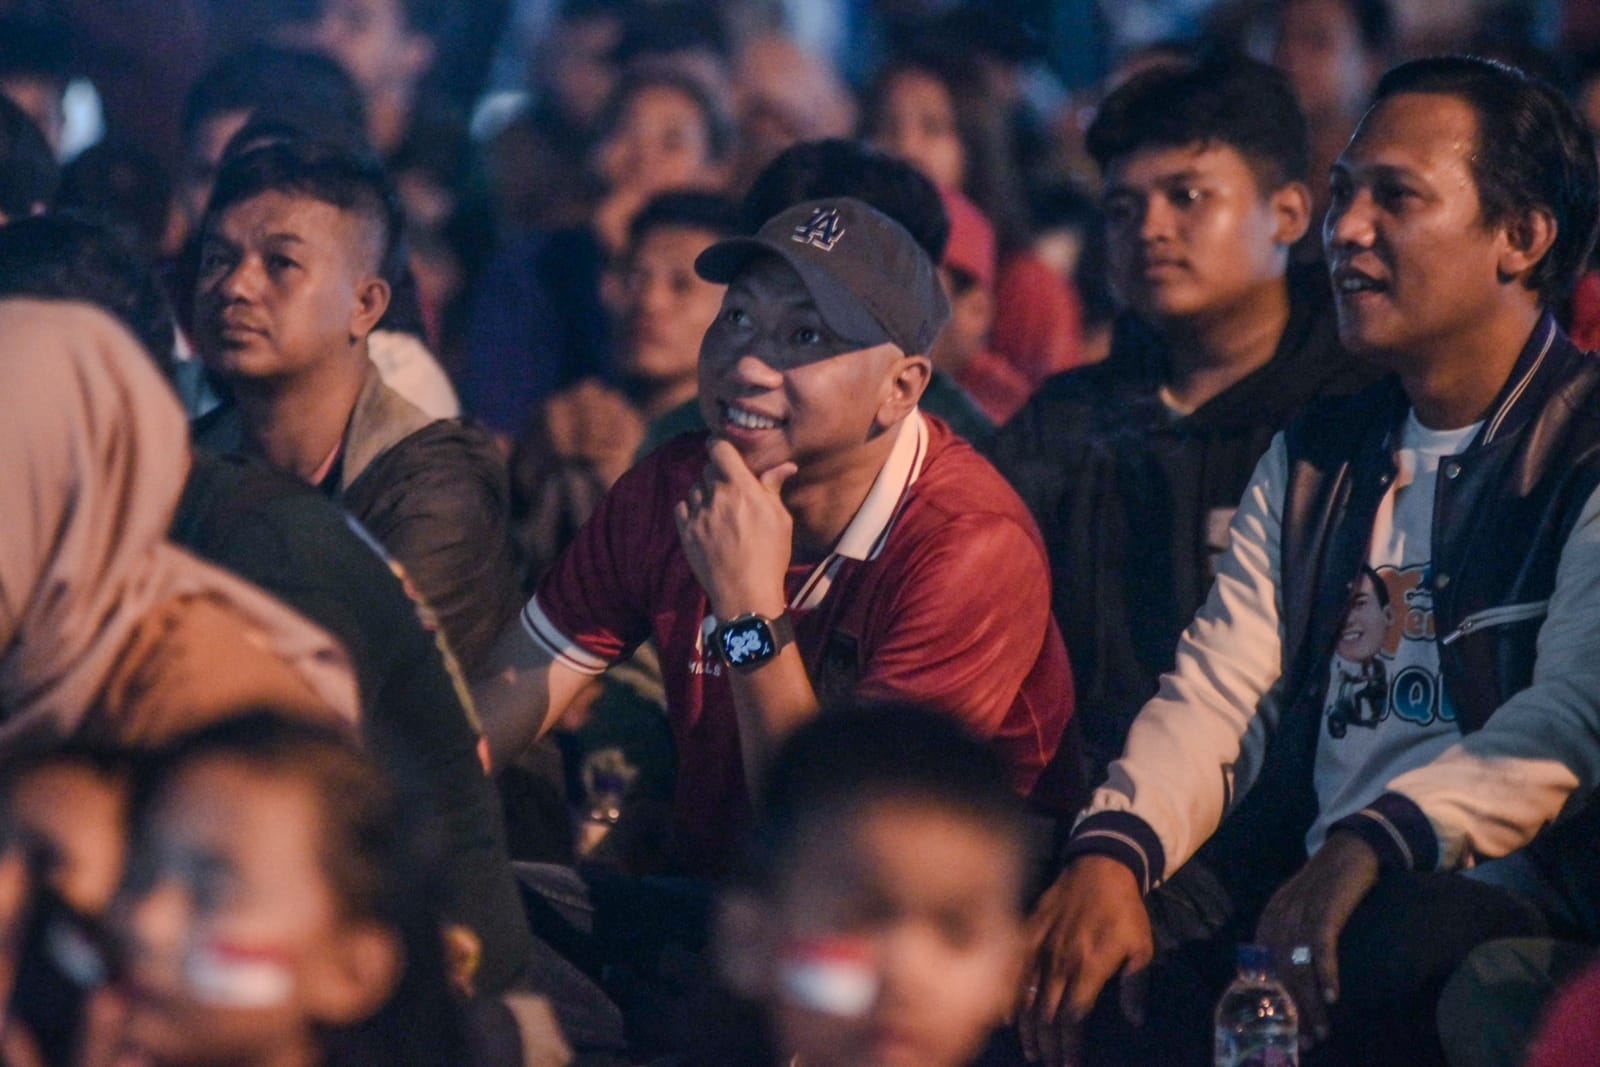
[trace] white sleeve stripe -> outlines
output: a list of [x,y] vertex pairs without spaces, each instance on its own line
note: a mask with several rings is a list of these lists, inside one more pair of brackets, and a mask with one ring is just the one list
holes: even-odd
[[524,629],[533,640],[552,656],[566,666],[583,674],[598,675],[607,670],[610,665],[608,661],[585,650],[553,624],[542,610],[536,596],[529,600],[521,613],[521,619]]
[[1099,837],[1120,844],[1139,857],[1144,871],[1140,877],[1142,891],[1147,892],[1154,887],[1154,880],[1159,879],[1163,872],[1152,870],[1149,856],[1141,843],[1130,835],[1102,828],[1096,828],[1082,832],[1078,839],[1087,840]]
[[1376,822],[1394,841],[1397,847],[1404,858],[1408,869],[1415,868],[1415,858],[1408,842],[1398,828],[1386,816],[1370,807],[1361,810],[1360,814]]

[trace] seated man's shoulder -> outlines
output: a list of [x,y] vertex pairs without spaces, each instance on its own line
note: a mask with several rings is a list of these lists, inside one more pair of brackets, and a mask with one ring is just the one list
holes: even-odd
[[1051,376],[1039,387],[1022,410],[1038,417],[1048,417],[1053,423],[1063,417],[1085,419],[1105,411],[1107,402],[1139,387],[1139,378],[1127,360],[1109,357],[1101,362],[1069,369]]
[[902,519],[907,532],[919,536],[936,536],[987,528],[1015,530],[1037,544],[1040,540],[1033,518],[1013,487],[988,459],[943,424],[934,424],[927,458],[909,497]]
[[437,419],[429,422],[401,438],[371,461],[351,483],[351,491],[364,480],[384,481],[421,479],[444,491],[453,485],[466,487],[485,483],[500,491],[507,491],[507,467],[503,454],[491,434],[477,424],[461,419]]
[[1017,414],[998,430],[986,451],[1009,477],[1015,468],[1027,468],[1041,461],[1056,462],[1077,443],[1094,440],[1116,426],[1118,433],[1127,433],[1129,419],[1148,419],[1148,411],[1159,409],[1158,384],[1151,372],[1153,339],[1146,327],[1125,317],[1118,324],[1110,355],[1103,361],[1062,371],[1046,379]]

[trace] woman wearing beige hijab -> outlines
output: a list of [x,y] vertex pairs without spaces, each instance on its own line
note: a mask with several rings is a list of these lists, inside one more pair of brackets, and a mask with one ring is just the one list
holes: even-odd
[[103,312],[76,303],[0,300],[0,747],[1,757],[25,738],[82,735],[127,744],[154,745],[176,733],[245,708],[264,706],[355,723],[359,704],[347,655],[333,638],[259,589],[174,547],[165,538],[189,468],[187,425],[177,400],[132,336]]

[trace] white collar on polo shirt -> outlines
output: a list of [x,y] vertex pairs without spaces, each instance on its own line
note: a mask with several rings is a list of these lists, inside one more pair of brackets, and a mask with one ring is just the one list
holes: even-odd
[[899,423],[891,451],[862,504],[841,535],[833,551],[817,565],[788,606],[794,611],[808,611],[819,605],[828,593],[833,578],[844,559],[861,561],[874,559],[881,551],[910,488],[920,475],[928,447],[928,427],[919,409],[914,410]]

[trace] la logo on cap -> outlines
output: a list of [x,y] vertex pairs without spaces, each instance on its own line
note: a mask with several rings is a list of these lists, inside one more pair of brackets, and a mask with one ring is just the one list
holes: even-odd
[[794,228],[791,239],[798,243],[808,244],[825,251],[830,251],[845,232],[839,218],[839,214],[837,208],[816,208],[807,222]]

